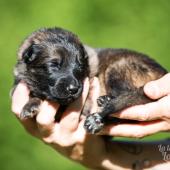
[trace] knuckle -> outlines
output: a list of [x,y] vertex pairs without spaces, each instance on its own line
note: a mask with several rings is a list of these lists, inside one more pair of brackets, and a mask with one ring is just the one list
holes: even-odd
[[12,112],[16,114],[18,112],[18,108],[13,104],[12,103],[11,110]]
[[75,139],[71,138],[73,137],[71,134],[71,136],[67,134],[68,135],[64,134],[66,135],[60,136],[56,138],[58,140],[56,140],[58,145],[62,147],[68,147],[73,146],[76,142],[75,143]]
[[136,134],[135,138],[140,139],[144,137],[145,135],[141,133],[142,134]]
[[70,145],[71,144],[67,141],[60,141],[59,144],[61,147],[69,147]]
[[134,133],[132,137],[139,139],[143,138],[145,136],[144,132],[138,129],[134,132]]
[[166,102],[158,103],[160,104],[160,108],[163,108],[161,109],[162,115],[163,115],[167,118],[170,118],[170,96],[167,97],[169,98]]
[[61,147],[68,147],[73,145],[71,141],[70,143],[70,141],[65,139],[66,138],[59,137],[59,138],[54,135],[50,135],[47,137],[43,137],[42,139],[45,144],[53,144],[57,145]]
[[144,112],[146,113],[141,113],[139,116],[139,120],[142,121],[148,121],[150,119],[149,114],[148,112]]
[[41,116],[37,116],[36,120],[37,122],[40,126],[45,126],[43,127],[49,126],[50,123],[47,118],[46,120],[45,118]]
[[164,122],[164,124],[161,129],[161,131],[166,131],[170,129],[170,123],[168,122]]
[[53,144],[54,142],[53,138],[51,136],[49,137],[45,137],[43,138],[43,142],[46,144]]
[[38,123],[40,127],[44,127],[45,129],[48,128],[49,124],[48,122],[44,121],[37,121],[37,123]]
[[21,111],[17,106],[13,105],[11,106],[11,110],[15,115],[15,116],[19,117],[19,115]]
[[145,108],[147,107],[142,106],[140,107],[139,108],[139,109],[136,114],[136,119],[139,121],[148,121],[150,119],[150,115],[147,109]]

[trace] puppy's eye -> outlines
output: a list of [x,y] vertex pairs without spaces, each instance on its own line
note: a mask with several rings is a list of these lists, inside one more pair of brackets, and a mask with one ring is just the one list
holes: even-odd
[[55,68],[60,69],[62,64],[62,60],[55,60],[57,59],[54,60],[49,63],[50,67],[51,67]]

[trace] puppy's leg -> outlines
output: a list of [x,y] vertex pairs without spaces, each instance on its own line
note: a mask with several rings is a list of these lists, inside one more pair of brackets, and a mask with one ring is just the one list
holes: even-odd
[[125,92],[120,94],[116,97],[114,95],[114,97],[110,95],[100,96],[97,101],[99,106],[102,106],[102,111],[100,112],[91,114],[87,116],[84,126],[86,130],[90,133],[94,133],[92,134],[99,132],[103,127],[106,122],[109,115],[115,113],[124,109],[131,106],[140,104],[144,104],[153,101],[143,94],[143,89],[142,87],[138,89],[137,88],[132,90],[126,91]]
[[[98,75],[100,80],[102,89],[104,89],[106,96],[101,96],[98,100],[98,105],[103,108],[97,113],[91,114],[87,116],[84,126],[87,131],[91,133],[95,133],[100,131],[106,122],[109,115],[120,111],[128,107],[135,105],[147,103],[152,101],[146,96],[143,91],[143,87],[147,82],[158,79],[168,72],[157,63],[153,60],[149,58],[145,55],[135,52],[124,50],[112,50],[106,49],[98,53],[100,59],[100,71]],[[104,64],[109,63],[107,66]]]
[[27,102],[25,106],[24,106],[22,111],[20,115],[20,118],[23,119],[31,118],[38,114],[40,105],[41,104],[41,100],[39,98],[33,97],[34,98],[30,98],[28,102],[28,104]]

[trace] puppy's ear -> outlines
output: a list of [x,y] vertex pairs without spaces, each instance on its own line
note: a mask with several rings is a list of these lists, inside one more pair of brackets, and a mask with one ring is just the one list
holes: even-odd
[[83,45],[81,46],[80,47],[80,55],[77,56],[77,59],[80,64],[85,62],[88,58],[88,55],[86,50],[85,49]]
[[33,33],[25,39],[20,46],[20,47],[18,51],[18,55],[19,59],[22,59],[24,54],[34,43],[34,41],[35,33]]
[[86,45],[83,45],[86,53],[84,54],[86,54],[85,57],[88,57],[86,58],[91,57],[97,58],[97,53],[94,48],[91,47]]
[[28,49],[27,48],[23,54],[22,59],[23,61],[24,59],[24,62],[28,64],[32,62],[37,58],[39,53],[40,53],[40,49],[41,50],[39,45],[32,44]]
[[34,32],[25,39],[22,43],[18,51],[18,55],[19,59],[22,59],[24,53],[34,44],[40,44],[40,43],[43,39],[45,36],[44,31],[45,33],[45,29],[41,29],[39,30]]
[[33,42],[30,42],[27,38],[22,44],[20,47],[18,51],[18,55],[19,59],[22,59],[25,52],[31,47],[32,43]]
[[93,77],[98,73],[99,65],[99,60],[97,52],[95,49],[86,45],[84,45],[84,47],[86,51],[88,58],[89,73],[90,78],[91,77]]

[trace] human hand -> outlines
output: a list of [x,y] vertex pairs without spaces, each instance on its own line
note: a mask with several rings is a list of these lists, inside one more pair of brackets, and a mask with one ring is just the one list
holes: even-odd
[[[27,87],[24,83],[20,83],[16,88],[13,95],[12,100],[12,110],[15,114],[26,130],[32,135],[38,138],[47,144],[51,146],[59,152],[65,156],[71,159],[79,162],[87,167],[95,169],[100,169],[101,164],[105,164],[102,162],[107,159],[107,155],[104,138],[102,136],[98,136],[87,134],[83,127],[84,121],[83,117],[79,123],[79,116],[87,96],[89,89],[89,82],[87,79],[84,84],[84,88],[82,96],[76,101],[69,106],[63,114],[60,122],[55,122],[55,115],[59,107],[58,103],[47,102],[49,101],[43,101],[40,107],[40,111],[36,118],[30,119],[21,120],[19,116],[21,112],[24,105],[28,102],[29,98],[29,91]],[[97,79],[94,79],[91,85],[90,90],[90,94],[92,99],[93,105],[91,112],[96,112],[96,100],[98,96],[99,92],[99,84]]]
[[119,113],[113,114],[114,117],[117,117],[123,119],[135,120],[140,121],[134,124],[127,123],[115,125],[110,125],[104,128],[101,134],[108,134],[112,136],[130,137],[139,138],[153,134],[159,132],[165,131],[169,131],[170,129],[170,73],[169,73],[164,76],[158,80],[152,81],[146,84],[144,88],[144,91],[146,95],[152,99],[157,99],[157,101],[143,105],[134,106],[124,110]]
[[[40,139],[52,147],[65,156],[82,164],[91,169],[109,169],[107,170],[116,169],[124,169],[125,166],[130,169],[134,165],[134,161],[136,158],[136,153],[140,154],[141,159],[146,161],[145,157],[154,159],[149,163],[151,166],[155,165],[155,161],[156,159],[162,168],[160,163],[162,159],[162,155],[155,149],[156,146],[152,144],[147,145],[144,143],[142,148],[139,149],[139,144],[132,143],[132,145],[126,144],[122,144],[118,142],[113,143],[110,141],[106,141],[102,135],[91,135],[86,133],[83,127],[83,118],[79,123],[79,116],[84,101],[88,92],[89,84],[86,80],[83,93],[81,99],[83,101],[80,105],[79,101],[75,101],[65,112],[59,123],[55,122],[54,117],[59,106],[58,104],[45,101],[42,103],[40,111],[36,119],[20,120],[19,115],[23,107],[27,102],[29,98],[29,91],[26,86],[22,82],[18,85],[13,95],[12,102],[12,109],[15,114],[27,131],[34,136]],[[149,96],[154,98],[164,97],[158,101],[146,105],[136,106],[125,110],[117,114],[117,117],[123,117],[130,119],[140,120],[141,124],[132,125],[128,124],[120,125],[112,125],[108,126],[103,130],[103,134],[118,136],[139,137],[143,137],[143,135],[147,135],[158,131],[169,130],[168,116],[158,116],[161,115],[168,115],[168,105],[166,105],[170,88],[167,86],[158,91],[162,94],[153,93]],[[99,83],[96,78],[91,85],[90,94],[93,103],[93,107],[91,113],[95,112],[97,107],[96,102],[99,92]],[[170,81],[170,76],[169,74],[159,80],[154,82],[158,87],[164,85],[164,81]],[[156,107],[163,105],[164,107],[157,112]],[[147,91],[149,84],[145,87],[145,91],[148,95],[150,91]],[[143,120],[148,120],[148,123],[142,123]],[[158,119],[157,122],[151,121],[153,117],[153,120]],[[156,102],[160,102],[157,106]],[[79,102],[80,106],[76,106]],[[148,115],[145,118],[144,114]],[[134,127],[138,128],[135,131]],[[143,130],[148,133],[143,133]],[[148,147],[150,151],[148,154]],[[145,165],[142,161],[143,166]],[[156,117],[154,113],[156,113]]]

